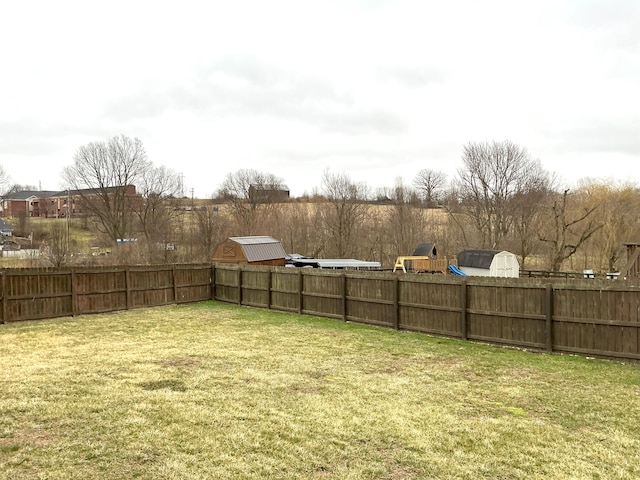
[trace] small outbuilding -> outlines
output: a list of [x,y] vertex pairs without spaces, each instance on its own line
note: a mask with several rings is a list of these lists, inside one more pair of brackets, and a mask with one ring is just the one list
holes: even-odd
[[393,270],[395,272],[400,270],[405,273],[409,272],[413,272],[447,273],[449,262],[446,258],[437,259],[437,251],[434,243],[418,243],[412,255],[402,256],[397,257]]
[[2,219],[0,219],[0,237],[4,238],[7,237],[11,237],[13,233],[13,227],[7,223]]
[[519,263],[516,256],[512,253],[506,251],[492,250],[464,250],[457,255],[458,269],[470,276],[481,276],[502,277],[515,278],[519,277]]
[[226,240],[218,245],[214,251],[212,258],[212,262],[257,265],[284,266],[286,254],[281,242],[270,236],[247,236],[243,237],[230,237]]

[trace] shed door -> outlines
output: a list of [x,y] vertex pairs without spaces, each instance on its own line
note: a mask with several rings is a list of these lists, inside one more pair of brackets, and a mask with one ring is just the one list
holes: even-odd
[[501,253],[495,255],[491,265],[492,276],[503,277],[515,277],[519,276],[519,271],[516,271],[514,262],[517,262],[516,257],[510,254]]

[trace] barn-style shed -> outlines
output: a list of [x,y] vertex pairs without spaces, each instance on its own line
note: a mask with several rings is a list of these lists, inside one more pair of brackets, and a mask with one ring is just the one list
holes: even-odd
[[506,251],[492,250],[464,250],[458,254],[457,259],[459,269],[467,275],[472,276],[481,276],[504,277],[516,278],[519,277],[519,264],[516,256],[512,253]]
[[247,236],[243,237],[230,237],[216,247],[212,258],[212,262],[258,265],[284,266],[286,254],[281,242],[269,236]]

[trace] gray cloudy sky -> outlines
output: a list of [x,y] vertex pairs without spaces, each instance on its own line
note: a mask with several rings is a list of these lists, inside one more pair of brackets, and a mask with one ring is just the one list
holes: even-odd
[[422,167],[454,174],[460,166],[461,147],[469,141],[510,140],[527,148],[545,166],[570,184],[585,176],[640,181],[640,0],[451,0],[331,0],[119,1],[0,1],[0,162],[15,182],[54,190],[62,187],[59,174],[79,146],[122,133],[142,140],[152,161],[183,174],[186,192],[202,198],[212,195],[226,174],[247,167],[281,176],[296,196],[320,186],[322,171],[343,172],[373,187],[391,187],[398,176],[409,182]]

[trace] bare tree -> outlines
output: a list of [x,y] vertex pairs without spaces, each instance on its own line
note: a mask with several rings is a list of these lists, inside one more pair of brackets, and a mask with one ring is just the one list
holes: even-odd
[[540,161],[531,157],[527,150],[509,141],[486,143],[469,143],[465,145],[462,158],[463,166],[458,172],[456,185],[463,212],[481,235],[484,248],[501,248],[504,239],[510,234],[513,222],[514,197],[520,193],[530,191],[547,182],[548,174],[542,167]]
[[512,218],[513,241],[514,253],[519,256],[521,268],[525,268],[527,261],[534,253],[540,241],[539,234],[543,227],[544,218],[549,204],[549,199],[553,194],[555,179],[553,175],[539,175],[534,182],[526,185],[513,195],[511,201],[510,214]]
[[640,195],[636,184],[629,182],[616,182],[612,180],[600,180],[587,178],[580,181],[575,197],[586,206],[593,205],[598,205],[598,209],[594,212],[597,222],[602,225],[585,244],[582,250],[585,255],[585,262],[595,263],[598,268],[610,272],[616,271],[623,266],[619,263],[626,260],[624,244],[637,236],[640,231],[640,220],[637,213],[640,208]]
[[234,173],[229,173],[221,185],[219,191],[219,195],[224,201],[231,215],[236,222],[239,235],[254,235],[258,232],[261,218],[263,219],[275,202],[282,199],[286,190],[283,180],[272,174],[250,169],[241,169]]
[[315,258],[322,254],[325,248],[325,235],[318,226],[321,225],[321,209],[318,203],[306,203],[290,202],[275,209],[270,220],[270,226],[269,230],[274,237],[280,239],[287,253],[296,253]]
[[163,166],[157,167],[150,167],[141,175],[137,186],[137,193],[141,195],[142,199],[132,205],[133,211],[139,222],[139,226],[146,242],[149,260],[154,262],[155,252],[161,250],[161,260],[166,259],[166,246],[174,234],[174,227],[173,222],[177,214],[176,207],[177,197],[180,193],[182,188],[180,176],[172,170]]
[[445,173],[426,168],[419,171],[416,175],[413,181],[413,185],[418,191],[422,193],[423,199],[427,207],[435,207],[442,201],[447,180],[447,177]]
[[358,243],[357,232],[363,225],[369,213],[369,206],[366,202],[368,195],[368,189],[365,184],[353,182],[347,174],[334,174],[325,169],[322,179],[322,191],[328,202],[328,208],[324,211],[322,216],[323,224],[328,235],[327,242],[328,252],[332,255],[342,258],[354,255],[358,249]]
[[[5,196],[7,196],[14,193],[24,191],[39,191],[38,187],[32,185],[24,184],[12,184],[9,189],[5,192]],[[1,173],[0,176],[2,175]]]
[[127,238],[132,233],[132,202],[136,201],[135,195],[135,185],[140,181],[151,166],[141,141],[137,138],[133,139],[121,134],[102,142],[92,142],[79,148],[74,155],[73,164],[63,169],[62,178],[80,199],[82,209],[95,217],[99,231],[105,234],[114,245],[117,240]]
[[552,271],[559,271],[565,261],[574,255],[578,250],[602,225],[595,220],[593,214],[599,206],[595,205],[583,207],[573,214],[570,212],[569,197],[569,189],[565,189],[563,193],[558,195],[551,208],[551,231],[540,236],[540,240],[550,245],[550,267]]
[[71,249],[68,222],[62,222],[56,219],[50,226],[49,230],[48,230],[43,253],[44,258],[55,267],[60,267],[68,264],[71,258]]
[[4,166],[0,165],[0,196],[3,196],[7,193],[11,191],[12,182],[11,178],[5,170]]
[[214,251],[217,245],[224,240],[227,236],[229,225],[228,218],[220,211],[220,207],[211,200],[206,204],[195,211],[195,222],[197,237],[199,240],[199,252],[202,260],[206,262],[210,262]]
[[385,261],[391,261],[401,255],[410,255],[418,243],[428,241],[434,241],[430,238],[425,238],[427,225],[427,221],[424,209],[416,207],[412,202],[414,195],[413,189],[405,184],[401,178],[396,178],[394,188],[388,192],[388,196],[392,202],[384,217],[384,225],[386,252]]

